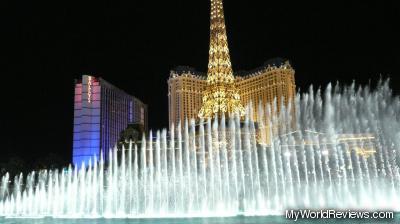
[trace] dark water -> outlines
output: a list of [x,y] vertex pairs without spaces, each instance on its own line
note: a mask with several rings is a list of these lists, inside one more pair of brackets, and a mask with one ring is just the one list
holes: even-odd
[[280,216],[254,217],[236,217],[214,218],[180,218],[158,219],[54,219],[50,218],[36,219],[14,219],[0,218],[0,223],[3,224],[140,224],[210,224],[283,224],[290,223],[297,224],[314,223],[318,224],[327,223],[340,223],[344,224],[363,223],[375,223],[379,224],[390,223],[400,223],[400,214],[397,214],[394,219],[369,219],[347,220],[342,219],[338,220],[333,219],[305,220],[299,220],[297,221],[285,219],[284,217]]

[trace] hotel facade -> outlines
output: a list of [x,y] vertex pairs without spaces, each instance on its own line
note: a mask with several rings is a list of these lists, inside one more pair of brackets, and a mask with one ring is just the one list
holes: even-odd
[[[238,88],[242,105],[247,106],[251,103],[253,112],[251,116],[256,121],[258,120],[257,115],[257,108],[260,102],[263,106],[274,103],[275,98],[277,105],[287,105],[296,96],[295,75],[295,71],[292,67],[289,61],[279,58],[275,58],[265,62],[264,65],[251,71],[236,72],[235,77],[236,87]],[[169,119],[169,124],[179,125],[178,123],[190,118],[198,119],[198,114],[202,104],[202,94],[206,87],[207,83],[207,77],[205,73],[199,72],[192,68],[181,66],[171,70],[168,82]]]
[[103,79],[88,75],[83,75],[81,79],[76,80],[75,87],[74,110],[73,145],[73,165],[80,165],[83,161],[86,165],[95,155],[98,160],[102,155],[105,160],[107,158],[108,150],[114,148],[120,137],[120,133],[131,123],[140,124],[146,131],[148,123],[147,105],[142,102],[138,99],[126,93]]

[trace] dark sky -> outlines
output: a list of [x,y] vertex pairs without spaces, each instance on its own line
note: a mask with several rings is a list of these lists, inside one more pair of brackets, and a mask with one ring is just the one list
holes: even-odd
[[[188,65],[204,72],[207,66],[209,34],[209,0],[129,1],[124,2],[99,0],[94,2],[65,0],[49,1],[16,1],[6,0],[1,3],[0,14],[1,61],[0,66],[1,81],[0,152],[0,161],[8,160],[13,154],[28,160],[35,160],[51,152],[61,155],[68,161],[71,156],[73,111],[73,91],[74,79],[85,73],[100,76],[129,93],[138,97],[148,104],[150,126],[154,129],[166,126],[168,121],[167,84],[170,69],[178,65]],[[400,10],[395,1],[357,2],[321,1],[314,3],[303,1],[290,2],[284,1],[249,0],[243,1],[225,0],[225,9],[229,46],[234,70],[248,70],[260,66],[269,58],[282,57],[290,59],[296,71],[296,83],[299,88],[304,89],[310,84],[321,85],[338,80],[347,84],[354,79],[361,83],[375,82],[380,76],[392,78],[392,88],[400,93],[400,48],[399,44]]]

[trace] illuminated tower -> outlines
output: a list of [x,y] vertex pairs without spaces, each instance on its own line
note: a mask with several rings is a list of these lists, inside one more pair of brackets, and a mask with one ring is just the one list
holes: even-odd
[[239,92],[235,85],[235,79],[233,75],[229,53],[224,16],[222,0],[211,0],[210,31],[210,41],[209,58],[206,87],[203,93],[202,103],[203,103],[198,115],[201,118],[212,117],[214,114],[219,116],[226,113],[239,113],[240,115],[244,115],[244,109],[241,104]]

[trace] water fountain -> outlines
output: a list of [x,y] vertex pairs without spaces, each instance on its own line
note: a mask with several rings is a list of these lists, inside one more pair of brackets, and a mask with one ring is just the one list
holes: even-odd
[[287,208],[387,209],[400,211],[400,99],[392,96],[388,81],[379,84],[375,91],[367,87],[355,89],[355,85],[344,87],[328,85],[325,91],[310,89],[308,93],[297,95],[294,103],[295,109],[274,104],[259,108],[257,124],[247,117],[242,121],[236,116],[228,118],[203,120],[197,125],[193,121],[187,122],[180,127],[159,131],[143,139],[140,145],[131,143],[127,150],[111,150],[105,163],[101,157],[100,162],[83,164],[79,167],[70,166],[62,170],[45,170],[31,173],[25,177],[21,175],[11,179],[8,174],[1,178],[0,193],[0,216],[11,217],[167,217],[258,215],[280,214]]

